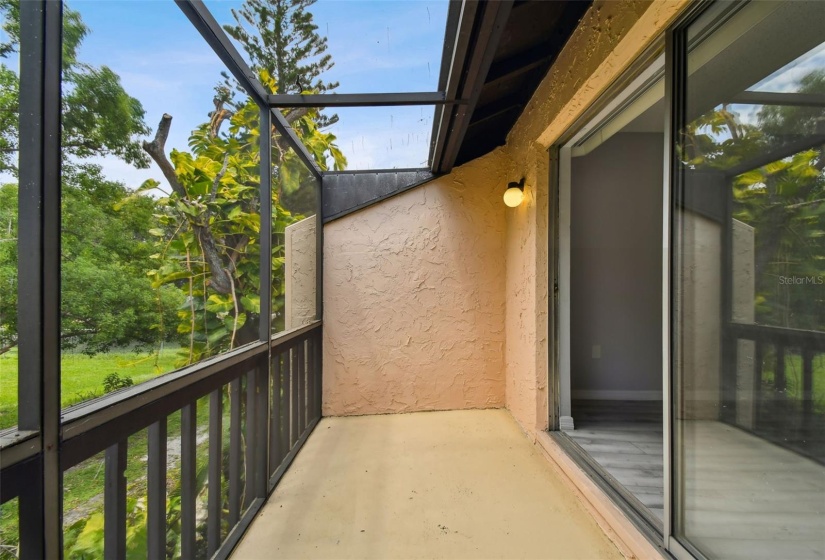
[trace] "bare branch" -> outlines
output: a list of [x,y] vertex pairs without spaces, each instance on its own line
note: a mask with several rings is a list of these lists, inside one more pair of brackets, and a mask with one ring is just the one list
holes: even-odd
[[172,116],[166,113],[162,116],[154,139],[150,142],[144,141],[142,145],[145,152],[152,158],[161,170],[172,188],[180,197],[185,198],[186,194],[185,190],[177,178],[174,167],[168,159],[165,152],[165,145],[171,126]]

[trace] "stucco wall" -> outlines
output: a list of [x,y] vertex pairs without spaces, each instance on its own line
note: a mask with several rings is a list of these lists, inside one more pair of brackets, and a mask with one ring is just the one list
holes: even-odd
[[284,262],[285,276],[285,329],[289,330],[307,324],[316,319],[316,216],[310,216],[285,228],[285,258]]
[[500,199],[504,176],[501,149],[459,168],[447,176],[325,225],[324,251],[324,415],[346,415],[492,407],[504,406],[504,380],[505,207]]

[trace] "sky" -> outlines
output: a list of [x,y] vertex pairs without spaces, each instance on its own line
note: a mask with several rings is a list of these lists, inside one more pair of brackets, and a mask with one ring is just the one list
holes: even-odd
[[[163,113],[169,113],[174,118],[166,149],[187,149],[187,139],[191,130],[208,119],[214,92],[224,66],[172,0],[68,0],[67,6],[79,12],[90,30],[79,51],[78,60],[97,66],[106,65],[119,75],[126,91],[141,102],[146,112],[146,122],[154,131]],[[448,0],[320,0],[310,8],[319,32],[328,38],[328,51],[336,65],[324,75],[325,81],[339,81],[338,93],[436,91],[443,47]],[[347,157],[349,169],[426,167],[434,107],[429,107],[345,108],[334,110],[341,120],[326,131],[336,134],[338,145]],[[91,160],[101,165],[107,178],[121,181],[133,189],[149,178],[162,179],[158,168],[139,170],[114,157]],[[206,0],[206,4],[220,24],[234,23],[230,10],[242,7],[242,0]]]

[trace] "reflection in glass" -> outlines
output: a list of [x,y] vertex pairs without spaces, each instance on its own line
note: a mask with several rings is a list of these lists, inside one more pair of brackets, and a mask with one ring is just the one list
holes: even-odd
[[728,15],[728,20],[710,34],[702,32],[720,19],[713,9],[690,26],[686,110],[678,152],[681,163],[681,188],[677,195],[676,227],[677,239],[677,384],[681,397],[676,401],[677,467],[682,479],[677,499],[676,532],[707,556],[730,558],[819,558],[825,555],[825,253],[825,35],[821,23],[825,18],[825,4],[818,2],[754,2]]

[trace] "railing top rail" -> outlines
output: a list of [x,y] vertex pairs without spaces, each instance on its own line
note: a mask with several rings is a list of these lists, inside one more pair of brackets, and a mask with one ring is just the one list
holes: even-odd
[[825,331],[808,330],[766,325],[730,322],[728,326],[730,333],[737,338],[770,342],[780,342],[786,346],[798,346],[805,349],[825,351]]
[[[63,446],[66,456],[65,469],[99,451],[105,443],[85,436],[106,431],[106,426],[112,426],[112,433],[128,430],[130,426],[148,425],[157,420],[156,416],[167,414],[166,410],[174,411],[184,406],[199,392],[207,393],[209,384],[221,384],[244,373],[248,363],[265,355],[271,350],[276,352],[308,337],[321,327],[322,321],[315,321],[304,326],[275,335],[267,342],[256,342],[140,384],[64,410],[61,421]],[[15,427],[0,433],[0,464],[4,470],[33,456],[39,451],[31,442],[37,438],[23,437]],[[113,428],[116,424],[120,425],[119,429]],[[132,417],[139,413],[140,418]]]

